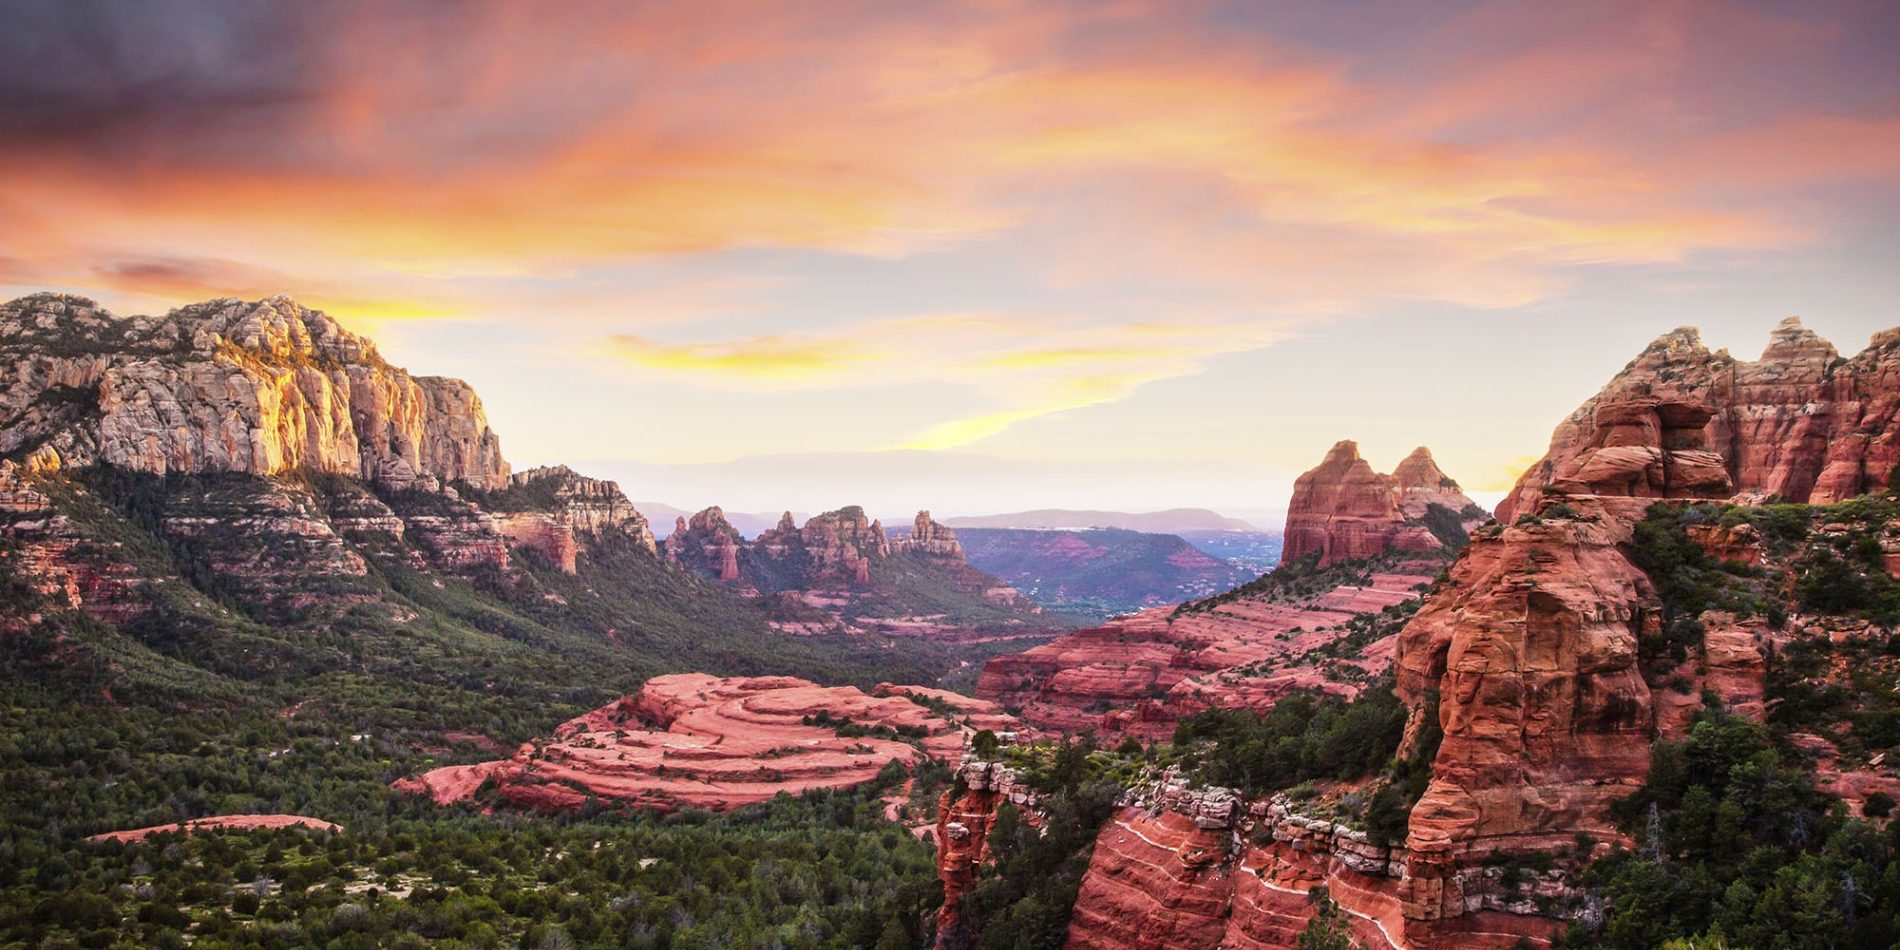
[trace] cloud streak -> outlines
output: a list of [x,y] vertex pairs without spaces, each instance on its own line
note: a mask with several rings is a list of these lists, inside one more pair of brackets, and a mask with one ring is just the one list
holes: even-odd
[[[1105,404],[1332,319],[1421,303],[1498,310],[1554,300],[1596,270],[1739,258],[1813,244],[1854,208],[1825,189],[1900,182],[1900,77],[1883,51],[1880,8],[1846,4],[1784,16],[1731,4],[1606,3],[1552,11],[1483,2],[1431,22],[1417,40],[1373,48],[1221,3],[749,4],[294,4],[154,3],[105,18],[59,2],[24,3],[0,46],[0,252],[18,286],[69,286],[144,305],[287,289],[368,318],[443,317],[543,328],[551,344],[606,356],[676,383],[741,392],[829,391],[928,380],[963,400],[957,412],[919,403],[909,448],[979,443],[1026,421]],[[772,277],[699,310],[690,285],[670,305],[638,291],[700,261],[730,277],[764,261]],[[836,275],[867,260],[904,273],[908,286],[865,289]],[[930,296],[964,300],[968,309],[943,315]]]

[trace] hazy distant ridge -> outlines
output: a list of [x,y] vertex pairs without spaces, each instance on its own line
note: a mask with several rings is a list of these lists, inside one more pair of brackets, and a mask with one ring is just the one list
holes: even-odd
[[1114,528],[1151,533],[1173,534],[1188,531],[1261,531],[1260,527],[1244,520],[1227,517],[1208,509],[1178,508],[1154,512],[1138,513],[1092,510],[1044,509],[1011,513],[947,518],[942,523],[954,528],[1075,529],[1082,528]]

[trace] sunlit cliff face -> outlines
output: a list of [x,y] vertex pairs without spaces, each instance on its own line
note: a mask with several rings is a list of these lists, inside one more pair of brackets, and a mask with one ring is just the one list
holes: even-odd
[[[15,4],[0,49],[0,275],[7,296],[47,287],[87,293],[126,313],[209,297],[289,292],[377,335],[403,363],[472,378],[520,461],[593,460],[651,488],[684,502],[821,508],[857,498],[701,497],[714,462],[797,451],[781,475],[846,478],[858,453],[906,449],[895,475],[950,510],[1040,505],[1084,469],[1097,505],[1276,504],[1273,480],[1350,435],[1381,465],[1429,441],[1447,470],[1476,488],[1503,488],[1515,458],[1537,455],[1547,423],[1659,329],[1688,322],[1745,351],[1790,310],[1844,342],[1893,322],[1892,219],[1900,174],[1900,24],[1883,4],[1314,5],[1263,12],[1250,3],[955,4],[146,4],[100,13],[57,2]],[[1021,480],[938,478],[946,452],[1001,456]]]

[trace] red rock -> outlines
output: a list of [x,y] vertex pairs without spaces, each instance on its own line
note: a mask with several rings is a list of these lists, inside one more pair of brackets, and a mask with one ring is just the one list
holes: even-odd
[[1283,600],[1262,596],[1239,597],[1205,610],[1176,614],[1172,608],[1152,608],[1017,654],[999,656],[986,663],[975,688],[978,695],[1019,710],[1026,723],[1054,731],[1126,734],[1148,739],[1167,739],[1181,717],[1210,707],[1269,709],[1280,697],[1295,689],[1318,689],[1346,697],[1356,695],[1363,680],[1376,677],[1390,663],[1389,643],[1375,642],[1341,664],[1362,674],[1348,679],[1332,676],[1306,655],[1343,635],[1343,624],[1357,616],[1417,598],[1438,567],[1438,561],[1422,560],[1366,576],[1366,583],[1331,588]]
[[1737,361],[1725,351],[1709,352],[1693,328],[1680,328],[1655,340],[1602,390],[1558,426],[1545,459],[1528,470],[1497,512],[1503,521],[1534,510],[1542,490],[1566,463],[1593,442],[1599,403],[1627,403],[1646,397],[1707,408],[1709,416],[1700,426],[1702,438],[1737,491],[1801,502],[1829,503],[1885,487],[1900,452],[1900,330],[1876,333],[1866,350],[1842,361],[1833,347],[1790,317],[1775,330],[1759,361]]
[[1282,564],[1288,564],[1318,553],[1321,568],[1345,560],[1370,558],[1390,551],[1438,551],[1443,545],[1420,520],[1433,503],[1461,513],[1475,506],[1437,466],[1423,446],[1401,463],[1398,475],[1379,475],[1359,456],[1357,444],[1346,439],[1334,445],[1320,465],[1296,479],[1285,528]]
[[[429,795],[441,805],[464,799],[492,779],[502,800],[518,807],[557,810],[575,809],[591,797],[659,809],[690,807],[724,810],[762,802],[779,793],[850,786],[869,781],[893,759],[912,766],[927,755],[948,762],[961,755],[966,734],[981,728],[1010,732],[1016,721],[983,701],[918,687],[881,686],[879,695],[868,695],[852,687],[824,687],[792,677],[719,678],[700,674],[680,674],[650,679],[640,694],[624,698],[559,726],[552,737],[525,744],[512,758],[475,765],[448,766],[396,784],[400,790]],[[865,726],[921,732],[921,747],[885,737],[840,737],[835,727],[806,721],[820,714]],[[954,722],[907,696],[912,694],[950,705],[961,711]]]
[[140,840],[155,834],[227,829],[270,829],[290,827],[304,827],[330,833],[343,831],[342,826],[320,819],[287,814],[217,816],[195,819],[188,821],[106,833],[91,836],[86,840],[95,841],[107,840],[125,842]]

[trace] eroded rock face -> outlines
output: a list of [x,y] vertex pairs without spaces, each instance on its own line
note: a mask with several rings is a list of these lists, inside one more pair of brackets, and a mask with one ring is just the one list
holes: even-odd
[[1900,452],[1900,330],[1876,334],[1865,351],[1843,360],[1835,348],[1791,317],[1776,328],[1759,361],[1738,361],[1725,351],[1708,351],[1693,328],[1680,328],[1655,340],[1599,393],[1558,426],[1545,459],[1530,468],[1498,510],[1501,521],[1535,510],[1540,493],[1569,461],[1592,443],[1600,405],[1629,403],[1647,397],[1706,410],[1699,438],[1737,491],[1819,504],[1830,503],[1886,486]]
[[1345,635],[1348,621],[1417,599],[1443,564],[1442,556],[1425,556],[1339,577],[1314,591],[1285,597],[1273,592],[1248,593],[1190,612],[1154,607],[1022,652],[995,657],[986,663],[975,688],[978,695],[1020,710],[1025,722],[1044,729],[1166,740],[1182,718],[1209,707],[1267,709],[1290,691],[1314,689],[1349,698],[1390,664],[1392,637],[1376,639],[1352,656],[1336,658],[1313,653]]
[[647,521],[626,498],[615,482],[582,476],[563,465],[533,469],[512,475],[510,498],[534,504],[533,510],[497,513],[497,528],[513,546],[535,550],[566,573],[575,573],[583,542],[598,544],[613,536],[622,537],[650,553],[658,554],[658,545]]
[[1402,462],[1394,476],[1377,473],[1359,454],[1357,443],[1346,439],[1334,445],[1320,465],[1296,479],[1285,528],[1282,563],[1292,563],[1316,554],[1321,568],[1341,561],[1370,558],[1389,551],[1432,552],[1445,546],[1423,521],[1432,504],[1442,505],[1474,526],[1483,520],[1480,509],[1439,469],[1426,448],[1418,448]]
[[740,580],[739,553],[744,540],[726,519],[721,508],[713,506],[696,513],[690,520],[678,518],[674,532],[666,539],[665,552],[669,562],[717,580],[727,582]]
[[188,306],[159,317],[116,318],[83,298],[40,293],[0,306],[0,357],[10,384],[0,395],[0,417],[13,420],[0,435],[0,455],[44,445],[72,466],[102,463],[154,474],[226,472],[271,476],[302,470],[348,475],[399,486],[419,481],[462,482],[489,490],[507,485],[508,467],[473,389],[459,380],[414,376],[383,361],[370,342],[344,329],[331,318],[280,296],[253,302],[226,299]]
[[941,795],[934,835],[937,848],[938,875],[944,886],[944,900],[937,917],[938,947],[958,944],[963,936],[962,899],[981,878],[992,857],[989,846],[990,827],[1005,802],[1023,810],[1026,820],[1036,821],[1036,795],[1004,764],[967,755],[959,763],[952,788]]
[[963,549],[953,529],[935,522],[928,510],[917,512],[909,535],[899,535],[891,541],[891,550],[898,552],[911,552],[958,561],[965,559]]
[[[962,755],[966,734],[982,728],[1010,732],[1016,722],[989,703],[934,690],[919,693],[960,711],[953,720],[908,697],[915,687],[884,686],[871,695],[852,687],[823,687],[794,677],[715,677],[703,674],[678,674],[651,679],[641,691],[559,726],[552,737],[524,744],[512,758],[469,766],[450,766],[397,782],[398,789],[427,794],[440,804],[466,799],[491,780],[501,800],[520,807],[561,810],[577,807],[591,797],[661,810],[688,807],[724,810],[766,801],[778,793],[853,786],[872,780],[891,760],[914,766],[926,755],[950,763]],[[919,736],[923,750],[906,742],[872,736],[848,738],[837,732],[846,723],[897,730]]]
[[[1651,583],[1620,548],[1655,499],[1723,499],[1732,489],[1722,457],[1707,447],[1705,431],[1717,413],[1694,393],[1619,390],[1594,402],[1562,456],[1546,464],[1535,516],[1477,533],[1442,587],[1399,634],[1395,664],[1398,693],[1413,710],[1406,747],[1418,741],[1432,715],[1443,734],[1429,786],[1412,813],[1400,894],[1409,928],[1419,943],[1461,928],[1460,919],[1482,908],[1536,914],[1535,908],[1486,908],[1478,892],[1485,858],[1499,854],[1564,851],[1579,831],[1612,840],[1620,837],[1608,807],[1639,788],[1647,777],[1649,742],[1684,727],[1694,712],[1679,695],[1661,696],[1645,677],[1640,637],[1661,627],[1660,606]],[[1761,669],[1758,640],[1737,629],[1709,636],[1689,666],[1707,671],[1704,683],[1734,691],[1742,706],[1759,709],[1760,687],[1745,685]],[[1751,549],[1742,533],[1707,533],[1702,543],[1745,559]],[[1676,334],[1651,347],[1650,356],[1682,352],[1687,343]]]

